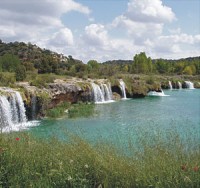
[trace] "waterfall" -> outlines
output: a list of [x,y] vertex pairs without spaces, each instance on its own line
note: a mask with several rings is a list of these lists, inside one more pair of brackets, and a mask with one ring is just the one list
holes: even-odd
[[189,81],[185,81],[186,87],[189,89],[195,89],[194,86],[194,84],[193,83]]
[[109,101],[112,100],[112,92],[110,83],[107,84],[109,85],[103,84],[105,95],[105,101]]
[[178,85],[179,89],[182,89],[182,85],[181,82],[178,81]]
[[167,82],[169,83],[169,88],[172,90],[173,89],[171,81]]
[[16,100],[16,96],[15,93],[11,93],[10,100],[11,109],[12,117],[12,121],[13,123],[17,123],[19,121],[18,112],[18,105]]
[[110,101],[112,100],[112,95],[111,86],[109,82],[108,85],[106,84],[100,84],[100,87],[98,84],[92,83],[91,82],[92,89],[93,87],[93,92],[94,102],[96,103]]
[[0,96],[0,124],[1,132],[3,128],[4,128],[12,130],[15,125],[20,124],[27,122],[24,104],[21,96],[19,92],[11,90],[12,89],[5,89],[1,90],[5,92],[8,95],[6,96]]
[[128,98],[126,96],[125,84],[123,80],[121,79],[119,80],[120,86],[120,87],[122,94],[122,98],[124,99]]
[[16,101],[18,105],[18,109],[19,119],[19,123],[26,122],[27,121],[25,112],[26,112],[22,98],[19,92],[15,92],[16,97]]
[[12,119],[11,108],[10,104],[8,100],[5,96],[0,96],[0,128],[2,133],[2,129],[8,126],[8,127],[12,126]]
[[101,89],[100,89],[99,85],[95,84],[96,83],[91,83],[93,89],[94,101],[95,102],[104,102],[104,96]]

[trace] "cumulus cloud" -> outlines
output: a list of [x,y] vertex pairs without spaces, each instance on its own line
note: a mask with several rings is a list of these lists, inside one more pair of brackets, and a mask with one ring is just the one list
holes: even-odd
[[84,38],[87,42],[88,44],[93,45],[98,45],[102,46],[106,44],[108,40],[107,31],[104,26],[105,25],[99,24],[92,24],[90,25],[85,27],[85,34]]
[[128,4],[127,10],[123,15],[116,17],[112,23],[114,27],[122,28],[126,29],[127,33],[134,39],[135,44],[141,45],[145,43],[146,40],[155,38],[156,37],[161,35],[163,30],[163,27],[166,22],[170,22],[174,20],[175,20],[175,15],[169,7],[163,5],[161,0],[130,0]]
[[85,63],[86,62],[90,59],[95,59],[99,61],[100,62],[110,59],[128,59],[132,58],[133,52],[136,48],[132,42],[131,40],[125,39],[113,38],[109,33],[108,27],[104,25],[100,24],[91,24],[85,27],[85,32],[80,39],[84,42],[79,46],[83,46],[85,47],[80,50],[84,53],[78,54],[77,55],[78,57],[85,60],[86,59]]
[[128,4],[128,9],[126,13],[125,12],[126,17],[134,21],[139,22],[153,22],[157,23],[170,22],[174,20],[175,19],[175,15],[170,7],[165,6],[163,5],[161,0],[130,0],[130,2]]
[[6,10],[8,10],[14,13],[28,14],[35,15],[45,15],[51,17],[59,16],[64,13],[71,11],[77,11],[85,14],[89,14],[90,13],[90,9],[88,7],[84,6],[83,5],[72,0],[58,0],[60,1],[54,0],[27,0],[1,0],[0,3],[0,5],[1,9]]
[[[161,0],[130,0],[127,4],[127,10],[114,18],[112,23],[102,24],[96,22],[95,14],[91,15],[91,10],[86,6],[73,0],[14,0],[0,0],[0,36],[2,40],[7,42],[19,40],[17,41],[31,42],[43,47],[68,55],[70,54],[86,62],[91,59],[96,59],[99,61],[103,61],[111,59],[132,59],[134,54],[143,51],[154,58],[161,57],[166,58],[168,53],[170,57],[181,56],[184,54],[188,54],[190,50],[184,51],[186,44],[190,49],[191,54],[197,54],[198,50],[190,46],[198,46],[200,43],[200,35],[189,35],[182,32],[181,28],[172,29],[168,29],[169,35],[164,34],[164,27],[177,19],[171,8],[164,5]],[[76,32],[62,22],[61,17],[71,11],[76,11],[85,15],[88,20],[89,25],[84,25],[83,28]]]
[[54,33],[52,37],[50,38],[48,43],[53,46],[58,47],[63,47],[67,45],[73,45],[73,35],[70,29],[66,28],[63,28],[58,31],[59,32]]
[[5,41],[9,41],[18,40],[26,42],[33,42],[41,45],[45,48],[49,44],[59,46],[63,45],[64,46],[73,44],[73,36],[72,31],[63,24],[60,17],[70,11],[76,11],[87,15],[90,14],[90,9],[82,4],[78,3],[73,0],[41,0],[43,1],[35,0],[0,0],[0,34],[1,38]]
[[122,15],[118,17],[114,20],[112,25],[115,27],[120,28],[124,28],[127,33],[132,37],[136,44],[143,44],[143,43],[146,39],[150,39],[159,36],[162,32],[163,28],[163,24],[153,23],[149,23],[137,22],[133,21]]

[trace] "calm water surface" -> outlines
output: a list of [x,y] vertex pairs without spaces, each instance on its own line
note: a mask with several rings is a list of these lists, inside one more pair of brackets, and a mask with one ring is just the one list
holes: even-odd
[[183,137],[187,133],[191,134],[191,136],[195,136],[200,139],[200,90],[196,89],[192,90],[181,89],[183,90],[164,90],[165,94],[171,96],[159,97],[148,97],[140,99],[135,99],[123,100],[116,102],[105,104],[99,104],[95,106],[95,111],[94,116],[87,118],[81,118],[71,119],[65,118],[53,120],[45,120],[41,121],[39,126],[31,128],[30,132],[37,136],[47,137],[54,136],[64,140],[67,136],[66,131],[78,134],[80,136],[92,142],[95,142],[101,139],[101,140],[113,142],[124,142],[128,137],[133,139],[139,135],[141,130],[145,130],[150,136],[160,132],[175,131]]

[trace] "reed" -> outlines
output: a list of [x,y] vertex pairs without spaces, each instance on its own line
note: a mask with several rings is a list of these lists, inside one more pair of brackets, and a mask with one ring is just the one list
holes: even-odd
[[39,139],[34,137],[27,133],[19,132],[18,133],[0,134],[0,187],[90,187],[92,188],[101,185],[108,188],[113,187],[123,187],[127,188],[140,187],[194,187],[196,188],[200,186],[200,144],[197,142],[194,148],[188,149],[176,134],[170,132],[167,142],[163,141],[167,139],[159,135],[153,139],[151,145],[145,133],[137,141],[139,147],[135,147],[133,143],[129,143],[126,151],[122,152],[121,149],[112,144],[102,141],[95,145],[83,140],[76,136],[66,134],[67,142],[60,141],[56,138],[46,139]]

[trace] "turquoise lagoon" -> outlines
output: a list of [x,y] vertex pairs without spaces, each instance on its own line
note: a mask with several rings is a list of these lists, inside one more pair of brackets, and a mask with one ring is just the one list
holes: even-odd
[[39,126],[30,128],[29,132],[40,137],[47,138],[55,137],[61,139],[67,139],[68,135],[68,132],[75,134],[92,143],[102,142],[113,143],[119,146],[125,146],[131,140],[134,144],[141,134],[149,139],[153,139],[156,135],[160,134],[169,136],[171,132],[175,132],[186,144],[188,137],[200,143],[200,90],[196,89],[191,90],[187,89],[181,89],[179,90],[164,90],[164,93],[170,96],[158,97],[147,97],[139,99],[130,99],[104,104],[96,104],[93,116],[86,118],[69,119],[67,116],[60,119],[47,119],[40,121]]

